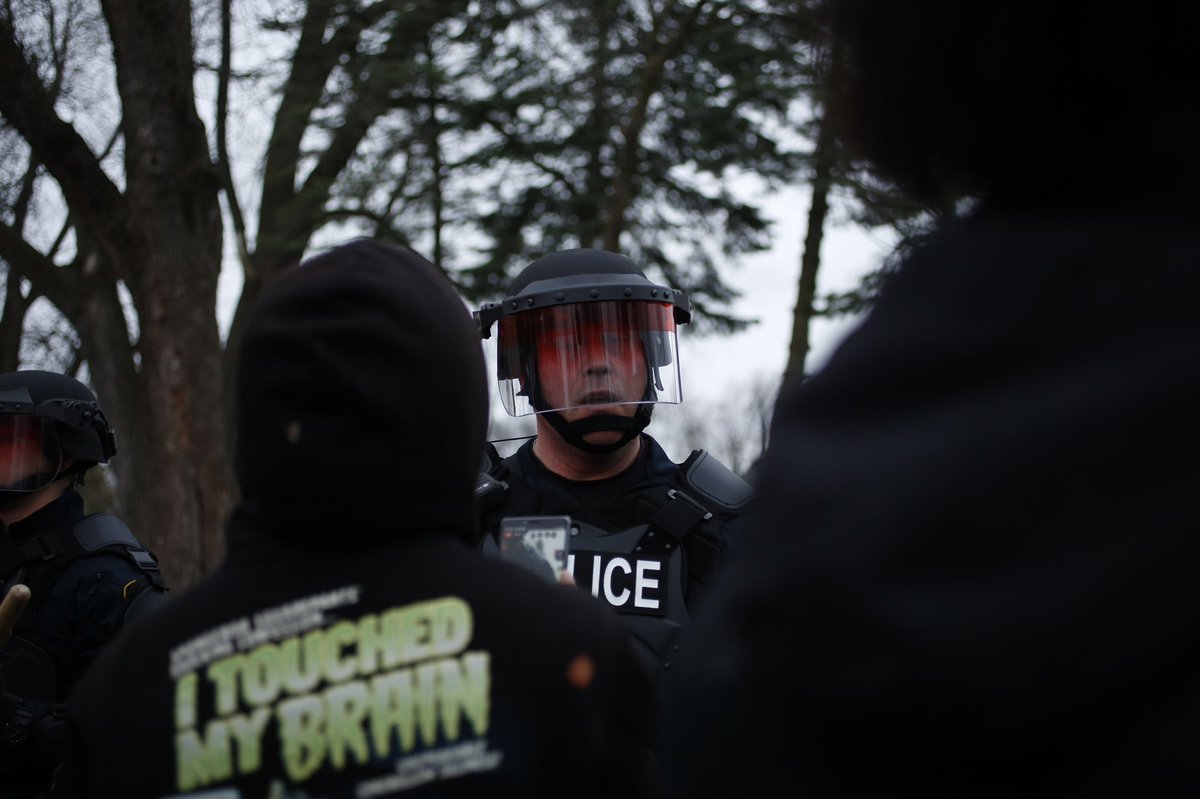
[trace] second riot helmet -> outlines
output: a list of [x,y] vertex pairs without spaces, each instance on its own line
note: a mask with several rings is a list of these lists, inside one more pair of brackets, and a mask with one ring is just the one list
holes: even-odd
[[[66,475],[80,475],[97,463],[106,462],[116,453],[115,436],[93,393],[82,383],[68,376],[52,372],[30,370],[0,374],[0,493],[15,494],[35,491]],[[64,465],[64,456],[69,456],[74,464]]]

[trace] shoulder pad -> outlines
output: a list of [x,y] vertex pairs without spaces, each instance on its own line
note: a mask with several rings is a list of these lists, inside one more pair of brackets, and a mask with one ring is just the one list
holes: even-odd
[[686,488],[696,494],[697,498],[728,511],[737,511],[743,509],[754,496],[754,489],[745,481],[705,450],[695,450],[680,467],[679,476]]
[[141,569],[149,573],[157,586],[163,587],[157,561],[154,557],[119,518],[110,514],[101,513],[85,517],[75,524],[73,531],[77,543],[85,553],[91,553],[106,549],[118,549],[123,552]]
[[85,551],[94,552],[109,546],[116,545],[141,549],[142,545],[121,519],[109,514],[96,514],[85,517],[75,524],[74,531],[77,542]]

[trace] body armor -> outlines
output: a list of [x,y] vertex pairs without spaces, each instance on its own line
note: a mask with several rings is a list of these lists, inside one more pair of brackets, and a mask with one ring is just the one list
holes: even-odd
[[[750,486],[704,450],[697,450],[680,466],[667,484],[650,486],[625,494],[597,511],[626,504],[637,523],[624,529],[606,530],[588,520],[596,517],[588,508],[573,514],[568,545],[568,566],[578,585],[615,611],[638,645],[637,649],[656,674],[669,671],[682,654],[681,634],[691,623],[692,612],[702,602],[723,561],[720,527],[742,512],[754,494]],[[477,495],[484,512],[484,536],[480,545],[485,554],[499,555],[497,532],[502,517],[543,513],[538,492],[521,475],[515,457],[503,461],[491,456],[477,484]]]

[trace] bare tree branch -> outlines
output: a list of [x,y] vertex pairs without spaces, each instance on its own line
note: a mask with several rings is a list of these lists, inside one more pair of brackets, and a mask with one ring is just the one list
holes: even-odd
[[[0,223],[0,255],[9,265],[11,270],[33,282],[35,293],[45,295],[74,325],[80,310],[80,286],[77,272],[70,268],[60,267],[27,242],[18,230],[9,225]],[[12,287],[12,277],[10,273],[10,290]]]
[[232,44],[232,0],[221,0],[221,52],[218,70],[218,86],[216,104],[216,140],[218,163],[223,183],[223,187],[235,234],[239,260],[244,273],[252,268],[248,248],[245,222],[233,179],[227,143],[228,138],[227,127],[228,121],[229,87],[231,79]]
[[0,15],[0,74],[7,75],[5,91],[0,92],[0,112],[24,138],[38,159],[57,180],[68,204],[79,220],[90,227],[99,242],[114,251],[120,251],[127,241],[124,226],[113,221],[125,219],[125,202],[121,193],[104,172],[99,161],[76,130],[57,115],[52,97],[25,56],[10,20],[4,15]]
[[[613,190],[608,203],[604,236],[604,248],[618,251],[620,244],[620,237],[625,228],[626,214],[635,192],[635,176],[641,158],[640,141],[647,123],[649,103],[660,88],[667,63],[678,54],[687,40],[694,32],[701,14],[706,6],[706,0],[698,0],[685,17],[676,32],[656,50],[648,55],[642,74],[635,105],[629,118],[620,128],[623,144],[613,179]],[[648,37],[650,41],[657,42],[660,31],[666,24],[667,14],[676,7],[673,2],[655,17],[652,31]]]
[[[366,21],[355,14],[325,42],[325,36],[331,22],[336,3],[326,0],[313,0],[308,5],[293,59],[291,71],[281,93],[281,100],[267,148],[254,257],[245,281],[250,292],[243,292],[243,298],[254,302],[259,287],[269,281],[292,257],[293,244],[281,232],[293,228],[296,173],[301,157],[301,141],[315,110],[320,104],[325,86],[340,57],[352,52]],[[241,316],[244,303],[240,303],[236,317]]]
[[332,140],[307,178],[297,197],[298,206],[289,216],[299,225],[308,225],[305,240],[310,236],[321,209],[327,200],[333,183],[352,157],[365,135],[378,118],[393,107],[393,90],[409,81],[410,77],[401,70],[390,68],[425,48],[428,32],[436,22],[445,16],[450,16],[466,5],[465,0],[443,0],[436,14],[419,15],[415,24],[411,16],[396,17],[384,52],[358,67],[351,92],[357,100],[348,108],[344,122],[335,132]]

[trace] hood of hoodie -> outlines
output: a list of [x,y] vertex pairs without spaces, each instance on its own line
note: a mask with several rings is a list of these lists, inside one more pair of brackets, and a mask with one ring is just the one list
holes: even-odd
[[415,533],[446,532],[472,541],[477,525],[473,488],[481,462],[487,422],[487,385],[480,338],[465,306],[448,281],[434,266],[411,250],[364,240],[337,247],[284,273],[268,287],[254,309],[242,339],[237,372],[236,470],[244,501],[242,512],[271,535],[334,543]]

